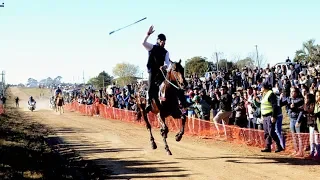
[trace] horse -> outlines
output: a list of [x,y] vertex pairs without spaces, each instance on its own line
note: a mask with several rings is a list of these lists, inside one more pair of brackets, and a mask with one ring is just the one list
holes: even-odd
[[62,115],[61,110],[62,110],[64,114],[64,108],[63,107],[64,103],[64,99],[62,95],[61,94],[60,92],[56,98],[56,102],[55,100],[56,104],[56,111],[57,113],[59,110],[61,116],[61,113]]
[[109,108],[110,107],[116,107],[116,99],[114,95],[110,94],[108,94],[108,99],[107,100]]
[[[184,94],[184,88],[187,83],[184,76],[184,69],[181,64],[181,58],[179,62],[172,62],[170,59],[171,67],[166,75],[161,69],[158,75],[163,76],[164,80],[160,87],[159,94],[151,99],[151,112],[157,115],[157,117],[161,125],[160,133],[163,139],[165,145],[165,149],[168,155],[173,155],[169,148],[167,141],[166,141],[169,130],[165,122],[165,119],[170,116],[176,119],[182,119],[182,126],[180,130],[175,137],[176,141],[179,142],[182,138],[184,131],[186,121],[186,117],[184,113],[180,111],[179,104],[179,100],[185,108],[187,104]],[[149,132],[150,136],[150,140],[152,149],[157,149],[152,132],[150,123],[147,116],[146,107],[146,95],[141,93],[145,92],[141,89],[136,92],[135,97],[136,102],[146,124],[146,127]]]

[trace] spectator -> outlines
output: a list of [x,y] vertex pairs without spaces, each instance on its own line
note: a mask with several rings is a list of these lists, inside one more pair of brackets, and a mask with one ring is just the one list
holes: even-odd
[[279,152],[283,150],[282,145],[281,147],[280,141],[275,131],[275,125],[278,114],[278,110],[279,108],[276,95],[272,92],[270,83],[268,82],[264,82],[261,89],[263,94],[263,97],[261,103],[261,112],[263,119],[263,123],[264,135],[266,143],[266,145],[265,149],[261,150],[261,152],[271,152],[271,147],[272,139],[276,142],[277,148],[275,152]]
[[195,103],[193,105],[195,113],[196,114],[198,118],[205,120],[210,120],[210,107],[203,99],[202,100],[200,96],[196,95],[193,99],[193,100]]

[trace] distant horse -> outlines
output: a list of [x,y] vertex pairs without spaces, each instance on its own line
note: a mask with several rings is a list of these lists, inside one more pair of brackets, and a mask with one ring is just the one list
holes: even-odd
[[[186,105],[186,99],[184,95],[184,86],[186,85],[186,81],[184,77],[184,69],[181,64],[181,60],[178,62],[171,62],[171,66],[170,70],[165,74],[161,69],[158,75],[163,76],[165,80],[160,87],[160,98],[156,95],[153,96],[157,98],[152,98],[152,108],[151,112],[158,115],[159,120],[161,125],[161,129],[160,129],[163,140],[165,145],[165,149],[168,155],[172,155],[166,140],[167,139],[167,135],[169,131],[167,126],[165,122],[165,118],[171,116],[175,119],[181,118],[182,122],[182,126],[180,130],[176,135],[175,138],[178,143],[181,140],[184,133],[184,129],[186,121],[186,116],[181,111],[179,107],[179,100],[182,105]],[[146,109],[145,111],[146,103],[146,94],[141,94],[142,90],[140,91],[138,90],[135,95],[135,99],[138,107],[140,110],[150,134],[150,140],[152,148],[155,149],[157,148],[153,135],[152,136],[151,126],[148,119]]]
[[58,112],[59,110],[60,116],[63,112],[64,114],[64,106],[63,108],[64,104],[64,99],[62,95],[61,94],[60,92],[56,98],[56,102],[55,100],[56,104],[56,112]]
[[108,106],[111,107],[116,107],[116,99],[114,95],[110,94],[108,96],[107,102],[108,100]]

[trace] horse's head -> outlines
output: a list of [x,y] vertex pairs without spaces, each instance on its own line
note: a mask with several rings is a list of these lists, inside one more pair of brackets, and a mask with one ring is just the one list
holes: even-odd
[[180,89],[184,89],[184,88],[187,84],[187,83],[184,76],[184,69],[182,65],[181,64],[181,60],[180,58],[179,62],[172,62],[170,59],[171,65],[171,67],[167,75],[168,76],[168,80],[172,82],[176,82]]

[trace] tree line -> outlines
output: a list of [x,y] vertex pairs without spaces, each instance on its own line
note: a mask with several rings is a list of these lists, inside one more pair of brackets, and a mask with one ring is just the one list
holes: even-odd
[[49,77],[45,79],[43,79],[39,81],[33,78],[28,78],[27,83],[26,85],[31,87],[35,87],[39,85],[45,86],[49,86],[61,84],[62,77],[60,76],[58,76],[54,78]]
[[315,39],[310,39],[302,44],[302,48],[298,50],[295,52],[295,56],[294,61],[297,62],[306,62],[319,63],[320,61],[320,45],[316,44],[315,43]]
[[[199,56],[195,56],[191,58],[186,60],[185,67],[185,75],[188,76],[195,74],[200,76],[204,76],[206,72],[211,71],[224,70],[229,69],[241,69],[245,67],[251,67],[258,66],[258,67],[266,65],[266,60],[263,55],[255,52],[251,52],[247,57],[243,58],[236,56],[231,60],[223,58],[218,60],[217,56],[214,56],[209,59],[206,57]],[[96,76],[90,79],[87,83],[93,85],[98,88],[105,87],[112,84],[116,84],[120,86],[124,86],[131,83],[136,81],[139,78],[143,78],[139,76],[140,74],[139,67],[133,64],[127,63],[119,63],[113,68],[112,72],[113,76],[104,71],[101,72]],[[302,48],[296,51],[294,59],[295,62],[312,62],[316,63],[320,62],[320,45],[316,44],[314,39],[310,39],[302,44]],[[55,84],[60,84],[62,79],[61,75],[54,78],[49,77],[45,79],[40,80],[39,82],[35,79],[29,77],[27,85],[37,84],[41,84],[47,86]]]

